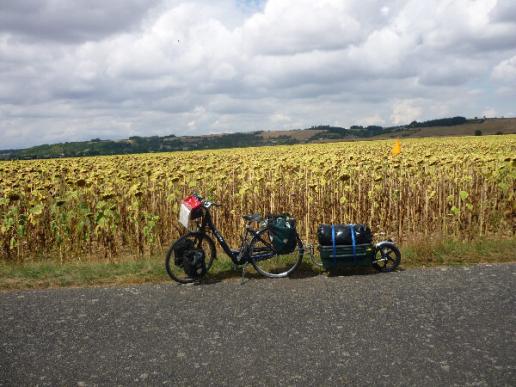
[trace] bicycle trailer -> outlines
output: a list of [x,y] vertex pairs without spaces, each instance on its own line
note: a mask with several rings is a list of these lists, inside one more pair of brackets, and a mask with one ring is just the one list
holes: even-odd
[[319,243],[319,253],[323,266],[327,271],[342,266],[371,266],[375,255],[376,249],[372,242],[372,234],[370,229],[367,225],[353,224],[320,224],[317,234]]

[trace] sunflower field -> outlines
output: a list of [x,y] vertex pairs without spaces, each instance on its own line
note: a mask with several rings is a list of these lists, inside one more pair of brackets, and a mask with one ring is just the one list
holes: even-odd
[[318,223],[367,223],[375,233],[384,233],[401,243],[419,238],[453,238],[463,240],[482,238],[514,238],[516,221],[515,181],[516,175],[516,135],[498,136],[413,139],[402,140],[400,154],[391,155],[392,140],[332,143],[254,148],[64,159],[0,162],[0,260],[20,262],[53,259],[65,260],[115,259],[128,255],[138,257],[161,254],[168,245],[184,231],[178,220],[179,203],[182,198],[194,191],[224,205],[212,211],[215,223],[224,236],[234,245],[238,244],[243,226],[242,215],[258,212],[263,214],[289,212],[298,219],[298,228],[303,241],[313,241]]

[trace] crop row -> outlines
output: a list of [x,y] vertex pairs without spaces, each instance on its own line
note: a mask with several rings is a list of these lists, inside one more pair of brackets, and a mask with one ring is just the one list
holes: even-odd
[[232,244],[238,243],[243,225],[241,215],[254,212],[267,213],[289,212],[298,219],[299,232],[304,240],[313,241],[318,223],[369,223],[376,233],[383,232],[401,242],[417,238],[443,238],[474,239],[480,236],[514,237],[515,219],[516,136],[480,137],[403,140],[401,155],[390,156],[392,141],[379,141],[236,149],[215,151],[184,152],[87,158],[0,162],[0,259],[22,261],[58,257],[62,260],[95,259],[101,257],[115,259],[122,255],[142,255],[159,253],[184,230],[177,220],[180,199],[194,190],[223,204],[222,208],[213,211],[215,223]]

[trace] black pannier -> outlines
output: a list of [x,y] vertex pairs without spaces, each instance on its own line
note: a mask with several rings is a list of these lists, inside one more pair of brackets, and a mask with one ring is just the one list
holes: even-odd
[[174,262],[178,267],[182,267],[185,273],[191,278],[198,278],[205,274],[206,270],[205,261],[205,255],[203,250],[195,247],[195,241],[185,238],[176,243],[174,247]]
[[[335,235],[335,245],[353,245],[352,234],[352,230],[354,230],[355,244],[367,244],[372,243],[372,233],[370,229],[367,225],[361,224],[349,225],[351,224],[333,224]],[[321,224],[318,229],[317,233],[319,244],[323,246],[333,246],[332,235],[332,225],[325,224]]]
[[181,267],[183,266],[183,262],[184,256],[186,252],[191,250],[194,248],[194,244],[193,240],[185,238],[177,242],[174,247],[174,261],[175,265]]
[[297,245],[297,235],[294,218],[287,214],[282,214],[271,218],[268,222],[270,237],[275,250],[279,254],[288,254],[293,252]]
[[185,273],[191,278],[197,278],[201,277],[206,273],[205,256],[203,249],[191,249],[184,252],[183,258],[183,268]]

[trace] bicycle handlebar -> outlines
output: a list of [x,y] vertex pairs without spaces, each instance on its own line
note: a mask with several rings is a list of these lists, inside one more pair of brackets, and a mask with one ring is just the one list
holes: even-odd
[[219,203],[213,202],[202,197],[202,196],[195,192],[194,192],[191,194],[197,198],[197,199],[201,201],[202,205],[207,209],[208,209],[213,206],[214,207],[221,207],[223,206]]
[[222,207],[222,205],[218,203],[213,202],[206,200],[204,200],[202,201],[205,208],[209,209],[211,207]]

